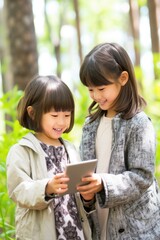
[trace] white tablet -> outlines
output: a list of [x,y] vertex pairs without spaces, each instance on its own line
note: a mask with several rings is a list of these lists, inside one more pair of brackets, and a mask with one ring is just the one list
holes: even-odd
[[90,160],[82,161],[80,162],[67,164],[66,169],[66,174],[70,179],[70,181],[68,183],[68,191],[64,194],[73,193],[77,192],[77,188],[76,190],[77,185],[82,184],[82,185],[85,184],[81,182],[82,177],[89,176],[93,173],[95,172],[96,167],[97,163],[97,159],[94,159]]

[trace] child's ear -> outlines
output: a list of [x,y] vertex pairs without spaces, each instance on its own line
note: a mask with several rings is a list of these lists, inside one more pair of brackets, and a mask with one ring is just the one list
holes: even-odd
[[32,106],[28,106],[27,109],[28,114],[31,119],[34,120],[34,116],[35,114],[34,110]]
[[121,86],[123,86],[127,83],[129,76],[128,77],[128,72],[127,71],[123,71],[121,74],[119,79]]

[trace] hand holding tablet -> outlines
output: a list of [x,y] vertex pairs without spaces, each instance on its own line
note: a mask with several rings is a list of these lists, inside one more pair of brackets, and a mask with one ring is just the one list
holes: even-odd
[[68,183],[68,191],[64,194],[73,193],[77,192],[77,185],[83,184],[85,184],[81,182],[82,177],[88,176],[92,175],[95,171],[97,163],[97,159],[93,159],[93,160],[82,161],[80,162],[67,164],[65,174],[69,177],[70,181]]

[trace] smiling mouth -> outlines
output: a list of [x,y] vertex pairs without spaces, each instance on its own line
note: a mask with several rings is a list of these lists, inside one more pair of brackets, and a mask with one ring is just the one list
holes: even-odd
[[63,129],[54,128],[53,130],[60,133],[63,132]]
[[99,105],[103,105],[108,101],[104,101],[102,102],[98,102]]

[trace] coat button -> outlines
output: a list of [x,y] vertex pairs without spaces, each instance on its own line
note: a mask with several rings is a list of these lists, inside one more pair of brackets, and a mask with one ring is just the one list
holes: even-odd
[[81,222],[84,222],[84,220],[85,219],[81,218]]
[[123,233],[125,230],[122,228],[118,230],[119,233]]

